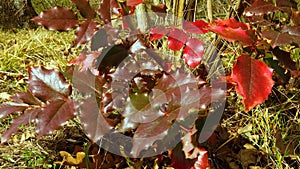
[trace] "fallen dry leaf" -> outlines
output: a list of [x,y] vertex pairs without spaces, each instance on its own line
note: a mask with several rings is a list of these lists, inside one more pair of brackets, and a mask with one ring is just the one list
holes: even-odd
[[83,162],[83,160],[85,157],[85,153],[83,152],[78,152],[76,153],[76,157],[75,159],[72,155],[65,151],[60,151],[60,155],[63,159],[60,163],[60,161],[54,163],[58,164],[63,165],[64,162],[65,164],[65,162],[70,165],[78,165]]

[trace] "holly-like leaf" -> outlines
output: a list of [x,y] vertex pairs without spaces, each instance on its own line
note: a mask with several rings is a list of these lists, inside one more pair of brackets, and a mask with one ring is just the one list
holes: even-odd
[[29,105],[22,103],[6,102],[8,103],[4,103],[0,105],[0,118],[5,118],[6,116],[10,114],[24,111],[25,109],[29,107]]
[[161,39],[161,38],[169,33],[169,31],[166,27],[162,26],[158,26],[153,28],[150,30],[150,41],[157,40]]
[[126,5],[129,6],[134,7],[142,3],[144,1],[142,0],[126,0]]
[[194,68],[198,66],[199,65],[201,60],[204,53],[204,45],[199,39],[195,38],[190,38],[186,43],[186,45],[183,51],[183,58],[184,58],[186,63],[188,64],[190,68]]
[[25,112],[20,116],[13,120],[10,127],[7,131],[5,131],[1,137],[1,143],[3,143],[7,141],[13,133],[17,132],[19,130],[19,126],[21,125],[25,125],[31,122],[35,122],[36,119],[38,114],[41,111],[38,109],[28,109],[30,110],[25,110]]
[[237,60],[236,64],[234,65],[232,74],[231,76],[234,81],[237,82],[237,92],[244,97],[243,103],[245,106],[245,112],[250,110],[257,105],[260,104],[266,100],[271,92],[274,82],[272,79],[272,69],[268,67],[265,63],[259,60],[253,59],[252,57],[245,55],[241,55]]
[[29,78],[28,82],[29,84],[28,88],[35,97],[44,102],[49,102],[53,100],[62,99],[64,99],[68,97],[71,93],[71,87],[69,83],[67,83],[61,72],[51,69],[46,69],[43,67],[39,66],[37,67],[33,67],[29,68],[28,73],[29,71]]
[[54,130],[58,129],[66,124],[66,122],[74,117],[75,117],[77,110],[76,103],[72,100],[66,100],[68,101],[60,100],[55,100],[43,107],[38,115],[36,132],[38,133],[39,137],[44,135],[51,134]]
[[75,42],[75,47],[79,47],[82,44],[84,44],[92,38],[94,34],[97,30],[97,28],[98,24],[96,22],[87,20],[88,21],[84,21],[77,29],[77,33],[76,31],[75,37],[74,44]]
[[246,16],[257,15],[261,15],[266,14],[280,10],[270,2],[266,2],[263,0],[255,0],[255,2],[251,4],[251,6],[245,9]]
[[192,33],[199,34],[203,34],[207,32],[208,30],[206,28],[208,25],[209,24],[202,20],[197,20],[193,22],[188,21],[184,21],[182,25],[182,28],[186,31]]
[[43,11],[40,15],[35,17],[32,19],[31,20],[35,22],[40,25],[41,25],[50,30],[67,31],[74,29],[78,24],[77,16],[76,15],[71,9],[63,7],[58,7],[58,6],[49,10]]
[[134,135],[133,140],[133,146],[131,152],[131,154],[135,157],[139,155],[139,154],[142,150],[146,150],[153,145],[154,142],[158,140],[162,140],[168,133],[168,130],[172,124],[166,119],[161,117],[161,118],[149,123],[142,123],[137,129]]
[[253,31],[248,29],[248,26],[245,24],[241,22],[236,21],[234,18],[231,18],[226,20],[222,20],[220,19],[215,21],[216,25],[214,24],[210,24],[208,27],[209,30],[214,32],[216,33],[226,40],[230,42],[236,41],[240,42],[243,46],[252,46],[255,42],[256,37],[255,36]]
[[76,6],[80,13],[84,18],[90,19],[94,19],[96,17],[96,13],[92,7],[90,6],[89,1],[90,0],[71,0]]
[[292,44],[294,42],[300,44],[300,39],[299,41],[300,36],[292,35],[287,32],[281,32],[273,30],[264,30],[261,35],[263,38],[267,38],[267,39],[271,40],[271,45],[274,49],[277,46],[287,45],[288,44]]
[[171,50],[177,51],[181,49],[184,45],[185,43],[188,39],[188,35],[183,31],[177,28],[173,28],[175,29],[172,29],[168,35],[168,45]]

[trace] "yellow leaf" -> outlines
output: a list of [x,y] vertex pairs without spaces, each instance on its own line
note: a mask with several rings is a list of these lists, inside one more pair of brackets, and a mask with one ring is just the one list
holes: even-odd
[[85,154],[84,152],[80,152],[76,153],[76,158],[72,157],[72,155],[65,151],[60,151],[60,155],[63,159],[64,160],[60,162],[56,162],[54,163],[62,165],[65,162],[69,164],[70,165],[78,165],[83,162],[84,157],[85,159]]

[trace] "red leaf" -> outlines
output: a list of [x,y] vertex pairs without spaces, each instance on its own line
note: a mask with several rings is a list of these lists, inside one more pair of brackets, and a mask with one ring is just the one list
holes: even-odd
[[186,159],[184,153],[183,154],[182,148],[180,144],[178,144],[172,151],[170,155],[169,155],[171,158],[171,167],[173,167],[175,169],[191,169],[195,166],[193,166],[195,162],[195,160],[190,159]]
[[53,30],[66,31],[74,29],[78,24],[77,16],[76,15],[71,9],[63,7],[55,7],[51,9],[41,12],[41,14],[40,15],[35,17],[32,19],[31,20],[41,25],[50,30]]
[[205,149],[201,148],[200,150],[199,148],[199,155],[197,160],[194,165],[195,169],[206,169],[210,167],[210,164],[208,158],[208,153]]
[[90,19],[94,19],[96,17],[96,13],[92,7],[90,5],[88,0],[71,0],[76,6],[80,13],[84,18]]
[[126,5],[129,6],[134,7],[142,3],[144,1],[142,0],[126,0]]
[[38,66],[40,67],[33,67],[29,68],[28,73],[29,71],[29,79],[28,84],[29,82],[28,88],[32,93],[33,95],[39,99],[44,102],[47,102],[58,99],[64,99],[68,97],[71,93],[71,88],[69,83],[67,83],[61,72],[56,71],[52,69],[53,70],[46,69],[42,67]]
[[246,16],[256,15],[260,15],[269,13],[274,12],[279,10],[278,8],[274,6],[271,2],[266,2],[263,0],[256,0],[255,2],[251,4],[251,6],[245,9]]
[[236,64],[234,65],[232,74],[232,78],[237,84],[237,92],[244,97],[243,103],[245,106],[245,110],[248,111],[257,105],[260,104],[266,100],[268,96],[271,92],[274,82],[272,79],[272,69],[268,67],[265,63],[259,60],[256,60],[249,56],[245,55],[241,55],[237,60]]
[[13,113],[25,111],[24,110],[30,106],[28,105],[23,103],[19,103],[7,102],[8,103],[4,103],[0,105],[0,119],[3,118],[4,118],[8,115]]
[[6,131],[5,132],[1,137],[1,143],[3,143],[7,141],[13,133],[17,132],[19,130],[19,126],[21,125],[25,125],[31,122],[35,121],[37,116],[40,111],[41,110],[35,109],[28,109],[30,110],[26,110],[23,114],[12,121],[10,128]]
[[89,21],[84,21],[77,29],[77,31],[75,35],[75,41],[74,39],[75,45],[75,47],[79,47],[82,44],[84,44],[92,38],[94,34],[97,30],[97,28],[98,24],[96,22],[87,20]]
[[157,40],[161,39],[162,37],[169,33],[169,30],[163,26],[158,26],[156,27],[151,29],[150,32],[150,41]]
[[216,26],[221,26],[233,28],[238,28],[247,29],[249,28],[247,24],[240,22],[239,22],[234,18],[228,18],[230,19],[223,20],[221,19],[213,21],[218,25]]
[[194,68],[198,66],[199,65],[201,60],[204,53],[204,45],[200,40],[195,38],[190,38],[186,43],[186,45],[183,51],[183,56],[185,60],[185,61],[189,66],[190,68]]
[[250,46],[254,44],[256,38],[253,31],[249,30],[247,25],[241,22],[236,21],[234,18],[229,18],[231,19],[223,20],[217,20],[215,21],[216,25],[210,24],[208,27],[209,30],[214,32],[216,33],[226,40],[231,42],[235,41],[239,41],[243,46]]
[[54,130],[58,129],[64,125],[65,125],[66,121],[71,119],[75,117],[76,111],[76,105],[73,100],[66,100],[68,101],[60,100],[55,100],[45,106],[38,115],[37,119],[37,128],[36,132],[37,132],[39,137],[44,135],[51,134]]
[[188,21],[184,21],[182,25],[183,29],[188,32],[198,34],[203,34],[207,32],[208,30],[206,28],[208,25],[209,24],[204,21],[200,20],[197,20],[193,22]]
[[171,50],[175,50],[176,51],[180,50],[188,39],[188,35],[184,32],[181,30],[177,28],[175,28],[171,30],[168,36],[168,45]]

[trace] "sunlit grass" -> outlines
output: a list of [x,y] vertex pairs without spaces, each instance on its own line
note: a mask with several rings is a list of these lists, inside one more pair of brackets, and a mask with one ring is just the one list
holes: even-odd
[[9,91],[9,93],[20,90],[24,90],[23,86],[25,85],[24,76],[26,80],[27,75],[27,71],[28,67],[41,65],[47,67],[47,68],[64,69],[70,60],[78,55],[80,51],[80,49],[71,48],[73,41],[74,36],[74,32],[66,32],[48,31],[43,28],[39,28],[34,30],[0,31],[0,82],[1,80],[0,89],[0,93]]

